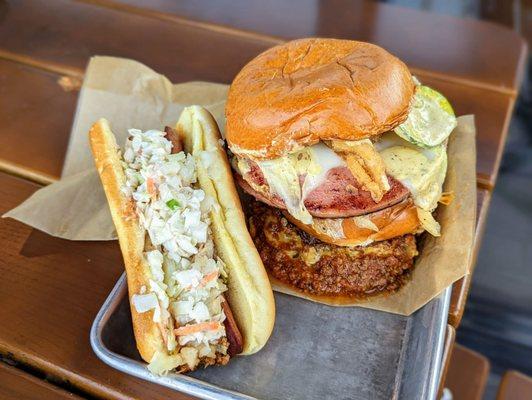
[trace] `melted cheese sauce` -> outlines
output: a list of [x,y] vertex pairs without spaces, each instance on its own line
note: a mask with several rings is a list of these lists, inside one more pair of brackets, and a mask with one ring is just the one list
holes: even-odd
[[294,162],[292,155],[286,157],[282,157],[271,160],[257,162],[272,192],[276,194],[283,199],[289,213],[299,220],[306,224],[312,223],[312,217],[306,208],[303,202],[302,191],[300,186],[297,162]]
[[445,179],[447,168],[447,162],[446,143],[432,148],[420,148],[404,140],[392,133],[388,133],[382,137],[382,139],[377,145],[380,154],[386,166],[387,173],[399,181],[408,188],[412,195],[414,202],[419,208],[431,212],[437,207],[437,203],[442,193],[442,186]]
[[[257,163],[273,193],[282,198],[287,207],[288,212],[293,216],[304,223],[309,225],[313,221],[312,217],[306,208],[304,202],[308,194],[318,187],[325,181],[328,171],[333,168],[346,165],[344,160],[328,147],[322,143],[319,143],[284,157],[266,161],[258,161]],[[300,186],[299,176],[307,174],[302,186]]]
[[313,165],[313,169],[307,176],[303,185],[303,199],[306,198],[308,194],[321,185],[326,179],[327,174],[331,169],[343,166],[346,166],[345,161],[326,145],[322,143],[319,143],[308,148],[308,152]]
[[[417,207],[423,211],[421,221],[424,228],[433,234],[439,233],[439,226],[430,213],[435,209],[442,193],[442,186],[446,175],[447,165],[446,142],[441,145],[431,148],[421,148],[401,138],[391,131],[384,135],[374,146],[382,158],[386,169],[386,173],[395,178],[408,188]],[[311,224],[314,220],[304,205],[305,197],[324,182],[329,171],[337,167],[347,166],[344,160],[325,144],[319,143],[284,157],[266,161],[257,162],[272,192],[282,198],[287,207],[288,212],[296,218],[306,224]],[[307,175],[301,187],[299,176]],[[246,168],[241,167],[239,162],[239,168],[243,174]]]

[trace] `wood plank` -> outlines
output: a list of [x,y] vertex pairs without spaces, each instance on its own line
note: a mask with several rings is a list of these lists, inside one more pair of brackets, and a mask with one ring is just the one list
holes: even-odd
[[272,41],[246,36],[237,36],[233,34],[209,30],[189,24],[140,16],[82,3],[59,0],[51,2],[44,0],[16,0],[5,7],[0,26],[0,48],[6,51],[27,56],[40,61],[67,66],[83,70],[92,55],[110,55],[131,58],[151,66],[175,82],[194,80],[204,80],[218,82],[229,82],[244,64],[248,60],[271,45]]
[[293,38],[312,36],[347,38],[367,41],[378,44],[390,50],[413,67],[488,86],[506,92],[516,93],[523,75],[526,58],[526,47],[524,39],[508,28],[489,22],[458,18],[364,0],[334,0],[310,2],[306,0],[285,1],[281,0],[266,1],[256,0],[208,0],[200,2],[179,2],[168,0],[147,3],[142,0],[87,0],[92,2],[120,7],[133,11],[143,10],[145,14],[171,14],[184,18],[225,25],[276,37]]
[[0,362],[0,398],[5,399],[30,400],[51,399],[64,400],[68,399],[72,400],[81,399],[80,397],[59,388],[43,380],[37,378],[16,368]]
[[[10,219],[0,219],[0,275],[4,277],[0,281],[0,320],[10,322],[0,325],[0,354],[33,367],[57,379],[62,379],[84,392],[100,398],[117,399],[147,398],[154,399],[183,399],[188,397],[164,388],[121,373],[105,365],[94,355],[89,343],[90,326],[97,312],[123,270],[123,263],[117,242],[75,242],[54,238]],[[18,178],[0,173],[0,213],[4,213],[30,195],[38,186]]]
[[449,313],[449,318],[448,323],[455,328],[458,328],[464,312],[472,280],[472,276],[481,245],[486,223],[489,206],[491,198],[491,193],[487,190],[478,188],[477,191],[477,227],[476,227],[471,265],[471,273],[453,284]]
[[24,175],[41,182],[49,182],[60,176],[65,153],[68,143],[69,135],[77,100],[77,93],[72,91],[65,91],[58,83],[61,75],[45,71],[17,63],[4,60],[0,60],[0,79],[2,83],[0,101],[0,121],[2,121],[0,140],[0,169],[13,173]]
[[488,377],[490,367],[488,359],[482,355],[456,343],[454,346],[448,371],[446,378],[445,385],[451,392],[454,400],[481,400],[484,392]]
[[505,373],[502,379],[497,396],[497,400],[515,400],[530,399],[532,396],[532,377],[526,375],[517,371],[511,370]]

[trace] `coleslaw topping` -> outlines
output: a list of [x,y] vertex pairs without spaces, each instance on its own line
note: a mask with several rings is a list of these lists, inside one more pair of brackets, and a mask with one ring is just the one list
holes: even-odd
[[216,358],[217,352],[225,355],[227,351],[226,333],[223,323],[226,317],[222,308],[223,293],[227,288],[224,282],[227,276],[224,263],[216,254],[210,232],[210,222],[209,213],[214,201],[206,196],[204,191],[195,187],[197,180],[194,157],[183,152],[172,154],[172,142],[165,137],[165,133],[157,130],[145,131],[130,129],[123,156],[126,179],[122,192],[133,200],[140,224],[146,231],[145,259],[149,268],[149,286],[144,293],[133,295],[131,300],[138,313],[154,310],[153,320],[158,324],[166,346],[167,353],[157,352],[149,366],[152,372],[160,374],[186,364],[192,370],[202,357]]

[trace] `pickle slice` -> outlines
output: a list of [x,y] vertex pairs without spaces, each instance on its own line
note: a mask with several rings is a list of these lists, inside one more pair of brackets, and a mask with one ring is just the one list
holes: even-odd
[[455,127],[457,123],[455,115],[451,105],[443,95],[427,86],[420,85],[416,88],[410,112],[405,122],[394,129],[395,133],[404,139],[420,147],[432,147],[441,144],[450,134]]

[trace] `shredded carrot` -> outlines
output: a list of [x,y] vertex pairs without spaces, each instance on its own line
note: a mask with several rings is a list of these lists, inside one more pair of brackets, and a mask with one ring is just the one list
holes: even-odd
[[454,199],[454,192],[452,191],[448,191],[450,192],[443,192],[439,200],[439,203],[446,205],[447,205],[451,204]]
[[[209,282],[218,277],[218,273],[219,272],[215,271],[204,276],[200,282],[200,283],[196,286],[200,288],[206,286]],[[188,285],[190,286],[185,287],[185,290],[190,290],[194,287],[192,285]]]
[[218,276],[218,271],[214,271],[204,276],[199,285],[199,287],[203,287],[205,286],[211,281],[217,278]]
[[158,322],[157,324],[161,333],[165,346],[168,346],[168,330],[166,326],[162,322]]
[[146,181],[146,186],[148,194],[153,198],[151,199],[155,199],[157,192],[157,190],[153,178],[149,177]]
[[217,330],[221,327],[220,323],[216,321],[210,322],[203,322],[189,325],[181,326],[174,330],[174,333],[179,336],[182,336],[191,334],[204,331]]

